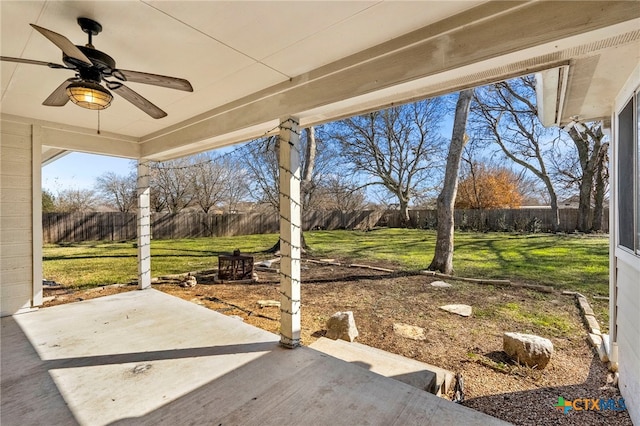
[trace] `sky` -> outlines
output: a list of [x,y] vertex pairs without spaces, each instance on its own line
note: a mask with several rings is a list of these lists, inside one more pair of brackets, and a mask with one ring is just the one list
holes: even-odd
[[68,189],[91,189],[94,187],[96,178],[101,175],[107,172],[114,172],[119,175],[127,175],[133,168],[133,163],[131,159],[126,159],[99,155],[80,153],[74,152],[66,155],[42,168],[42,185],[43,189],[55,194],[61,190]]
[[[136,160],[128,159],[100,155],[72,152],[56,160],[42,168],[42,189],[47,191],[55,195],[60,191],[68,189],[93,189],[95,186],[96,178],[108,172],[113,172],[119,175],[126,175],[136,170]],[[221,154],[231,151],[241,145],[235,145],[218,149],[214,152]]]

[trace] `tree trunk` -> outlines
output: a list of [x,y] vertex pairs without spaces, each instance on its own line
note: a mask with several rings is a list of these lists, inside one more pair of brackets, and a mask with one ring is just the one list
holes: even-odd
[[408,203],[403,197],[399,197],[399,207],[402,227],[406,228],[411,226],[411,222],[409,212],[409,208]]
[[599,163],[601,154],[603,133],[602,134],[601,125],[582,126],[579,130],[577,123],[568,132],[577,148],[582,174],[580,183],[578,217],[577,229],[582,232],[587,232],[592,229],[591,222],[592,211],[591,208],[591,198],[594,193],[594,178],[599,167]]
[[587,167],[583,172],[583,173],[580,185],[579,197],[577,230],[581,232],[588,232],[590,228],[591,199],[593,184],[593,170],[591,167]]
[[444,184],[443,188],[437,199],[437,236],[434,257],[428,269],[439,271],[446,274],[451,274],[453,270],[454,230],[454,207],[457,191],[459,170],[461,161],[462,151],[468,139],[465,133],[468,114],[473,93],[473,88],[460,92],[456,107],[450,148],[445,171]]
[[560,227],[559,210],[557,196],[550,178],[548,174],[544,168],[543,168],[542,172],[537,175],[542,180],[549,195],[550,204],[552,215],[552,222],[551,224],[553,232],[558,232]]
[[[279,252],[280,250],[280,241],[278,238],[278,240],[273,246],[268,249],[263,251],[263,253],[269,253],[274,254]],[[306,253],[311,250],[310,249],[306,243],[303,232],[302,234],[301,232],[301,253],[305,254]]]
[[554,191],[549,191],[550,200],[550,204],[552,215],[552,232],[558,232],[560,227],[559,210],[558,206],[557,197]]
[[315,167],[315,162],[317,150],[316,140],[315,135],[315,130],[313,126],[307,129],[306,159],[302,176],[302,181],[305,182],[310,183],[312,179],[312,175]]
[[301,178],[301,195],[302,207],[303,209],[310,205],[313,189],[313,183],[312,179],[314,170],[317,150],[314,127],[309,127],[306,132],[307,136],[307,140]]
[[608,160],[607,159],[608,143],[604,143],[601,148],[597,163],[597,169],[595,175],[594,210],[592,225],[592,230],[597,232],[601,230],[602,220],[604,209],[604,201],[608,176],[606,164]]

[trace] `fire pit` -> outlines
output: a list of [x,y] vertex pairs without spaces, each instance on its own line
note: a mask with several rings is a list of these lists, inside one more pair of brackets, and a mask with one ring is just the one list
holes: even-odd
[[239,250],[235,250],[232,255],[220,255],[219,257],[218,276],[219,280],[228,281],[237,281],[252,280],[254,259],[252,256],[242,255]]

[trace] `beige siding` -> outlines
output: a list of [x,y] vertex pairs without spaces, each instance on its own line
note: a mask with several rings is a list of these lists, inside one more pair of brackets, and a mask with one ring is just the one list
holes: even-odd
[[636,422],[640,422],[640,258],[635,258],[635,267],[617,258],[617,286],[618,290],[617,305],[618,312],[617,321],[619,356],[620,388],[632,418]]
[[32,201],[34,189],[33,178],[33,158],[31,126],[26,124],[3,121],[0,128],[0,282],[0,304],[2,317],[33,306],[33,283],[34,279]]

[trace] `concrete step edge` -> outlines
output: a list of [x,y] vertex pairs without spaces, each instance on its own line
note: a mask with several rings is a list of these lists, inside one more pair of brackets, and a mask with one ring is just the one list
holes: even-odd
[[405,366],[412,371],[418,371],[425,370],[435,374],[435,388],[431,393],[438,395],[447,394],[452,387],[455,379],[454,372],[413,359],[359,343],[355,342],[349,342],[342,340],[334,340],[322,337],[308,347],[311,348],[343,360],[348,361],[340,357],[340,349],[347,351],[360,353],[366,359],[368,354],[381,359],[385,359],[391,361],[396,365],[400,364]]

